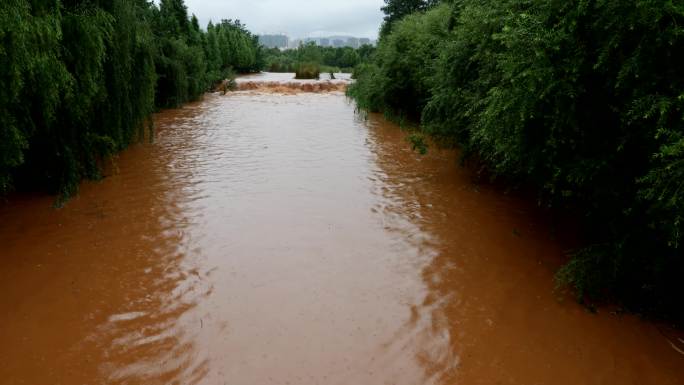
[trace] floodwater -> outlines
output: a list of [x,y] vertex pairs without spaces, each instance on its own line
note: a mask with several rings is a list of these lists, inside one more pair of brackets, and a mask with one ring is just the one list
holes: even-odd
[[433,150],[423,157],[411,151],[404,132],[377,116],[362,117],[341,92],[281,94],[254,90],[207,96],[205,101],[155,115],[157,133],[154,143],[138,144],[121,154],[102,181],[84,183],[79,194],[62,209],[51,209],[52,197],[16,195],[0,206],[0,384],[414,384],[684,384],[682,341],[661,326],[601,309],[595,315],[553,290],[553,272],[561,262],[566,242],[533,205],[490,186],[474,184],[467,170],[458,166],[453,152]]

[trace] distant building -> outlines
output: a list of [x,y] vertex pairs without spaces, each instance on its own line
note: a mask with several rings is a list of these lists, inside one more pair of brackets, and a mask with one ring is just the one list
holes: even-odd
[[[282,48],[296,49],[302,44],[308,44],[312,43],[324,47],[333,47],[337,48],[346,47],[358,48],[361,46],[366,44],[375,45],[375,41],[368,38],[359,38],[351,36],[345,36],[335,35],[337,36],[317,37],[309,37],[298,39],[288,39],[288,42],[285,46],[277,45],[277,47]],[[261,35],[259,37],[262,44],[268,47],[272,46],[265,44],[268,42],[265,37],[276,36],[281,37],[286,35]],[[278,44],[282,44],[283,42],[279,40]]]
[[283,49],[288,47],[289,40],[288,36],[283,34],[271,35],[265,34],[267,35],[259,35],[258,38],[260,44],[266,47],[271,48],[279,48]]

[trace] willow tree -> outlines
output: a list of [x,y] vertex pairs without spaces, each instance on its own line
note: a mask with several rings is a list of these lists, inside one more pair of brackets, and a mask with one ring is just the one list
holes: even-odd
[[218,46],[214,27],[207,33],[201,30],[196,16],[189,17],[183,0],[162,0],[158,7],[145,0],[7,0],[0,3],[0,151],[0,195],[15,187],[47,190],[65,197],[73,194],[81,178],[99,178],[102,160],[144,135],[143,130],[149,126],[149,115],[155,108],[174,106],[199,98],[217,78],[227,74],[207,71],[233,67],[248,71],[257,68],[258,47],[251,34],[238,22],[225,27],[233,44],[225,47]]

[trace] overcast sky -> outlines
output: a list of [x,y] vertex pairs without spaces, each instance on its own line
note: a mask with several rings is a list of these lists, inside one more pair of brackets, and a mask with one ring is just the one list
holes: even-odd
[[209,20],[216,22],[222,19],[240,19],[250,31],[257,34],[272,33],[285,33],[292,38],[338,35],[349,35],[359,37],[376,38],[383,15],[380,9],[384,4],[383,0],[185,0],[189,14],[194,14],[198,17],[201,27],[205,28]]

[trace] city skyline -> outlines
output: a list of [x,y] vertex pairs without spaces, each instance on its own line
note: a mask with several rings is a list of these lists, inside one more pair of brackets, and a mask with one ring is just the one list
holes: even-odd
[[363,45],[368,44],[374,45],[377,40],[364,37],[360,37],[345,35],[339,35],[299,38],[291,38],[286,34],[261,34],[256,36],[258,36],[260,44],[270,48],[296,48],[301,43],[313,42],[318,45],[325,47],[348,47],[357,48]]

